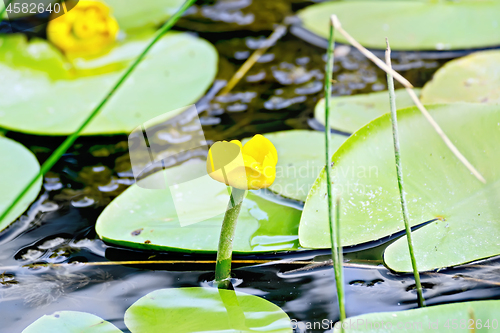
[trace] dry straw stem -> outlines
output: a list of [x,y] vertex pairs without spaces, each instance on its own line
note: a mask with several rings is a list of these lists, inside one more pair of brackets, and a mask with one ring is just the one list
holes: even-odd
[[227,84],[221,91],[219,95],[221,96],[226,94],[230,92],[234,87],[244,76],[258,60],[262,55],[284,35],[287,30],[286,26],[282,25],[278,25],[273,32],[262,44],[259,48],[252,53],[252,54],[238,70],[232,77]]
[[483,183],[486,183],[486,181],[476,168],[466,159],[451,141],[432,117],[423,105],[413,90],[412,91],[413,85],[398,73],[388,66],[371,52],[365,48],[351,36],[342,28],[341,24],[336,15],[332,15],[331,18],[332,23],[337,31],[338,31],[355,47],[364,55],[377,65],[380,68],[386,72],[391,74],[394,78],[404,86],[415,104],[445,143],[452,152],[465,166],[477,179]]

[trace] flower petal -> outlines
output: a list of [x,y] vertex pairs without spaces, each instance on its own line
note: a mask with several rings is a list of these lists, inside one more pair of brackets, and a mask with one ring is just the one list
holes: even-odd
[[276,149],[270,140],[259,134],[257,134],[244,145],[242,151],[244,155],[248,155],[253,157],[256,161],[262,164],[266,155],[271,154],[271,157],[275,160],[276,164],[278,160],[278,155]]
[[243,147],[240,141],[238,140],[231,140],[230,143],[232,143],[236,144],[240,147],[240,151]]

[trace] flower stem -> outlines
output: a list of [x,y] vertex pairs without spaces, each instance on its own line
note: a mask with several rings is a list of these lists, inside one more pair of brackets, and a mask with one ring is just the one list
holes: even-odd
[[228,208],[226,211],[221,229],[217,255],[215,275],[215,280],[217,283],[219,288],[227,289],[230,283],[230,279],[232,256],[234,234],[236,229],[237,221],[241,208],[242,203],[246,193],[246,190],[236,189],[238,188],[232,188],[231,198],[228,204]]
[[157,31],[154,37],[136,59],[130,65],[104,98],[89,115],[76,131],[69,136],[50,156],[43,164],[38,174],[34,176],[31,180],[18,195],[16,198],[0,216],[0,221],[2,221],[18,203],[36,182],[40,178],[51,169],[64,153],[69,149],[89,123],[93,120],[139,64],[157,41],[168,31],[169,31],[183,14],[196,0],[187,0],[174,15],[170,17],[166,23]]
[[[328,47],[327,52],[327,63],[325,79],[325,145],[326,173],[328,208],[328,218],[331,236],[331,244],[332,258],[338,297],[338,303],[341,322],[346,319],[345,308],[345,302],[342,261],[343,261],[342,249],[340,245],[340,198],[337,198],[336,205],[336,222],[334,226],[333,222],[332,209],[333,204],[332,201],[331,178],[330,170],[331,168],[330,145],[331,136],[330,129],[330,111],[331,89],[331,81],[333,73],[334,55],[334,27],[333,22],[330,22],[330,30]],[[341,332],[344,331],[341,324]]]
[[[411,228],[409,224],[409,217],[404,189],[402,166],[400,152],[400,147],[398,131],[396,105],[395,100],[394,83],[392,75],[387,71],[387,78],[390,102],[390,106],[393,136],[395,157],[398,185],[400,194],[400,198],[407,239],[414,277],[417,289],[419,307],[425,307],[425,301],[423,295],[419,272],[417,266],[416,259],[414,255],[414,251],[411,234]],[[388,40],[386,38],[387,44],[387,49],[385,55],[386,59],[386,63],[390,69],[391,67],[390,48]]]

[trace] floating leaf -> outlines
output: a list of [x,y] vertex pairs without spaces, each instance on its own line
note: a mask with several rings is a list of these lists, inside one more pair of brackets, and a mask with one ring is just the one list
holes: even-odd
[[117,328],[112,324],[104,320],[99,317],[89,313],[73,311],[60,311],[50,315],[44,315],[25,329],[22,333],[55,333],[53,332],[62,333],[122,333],[122,331]]
[[[433,220],[437,221],[416,230],[413,237],[416,258],[420,271],[456,265],[500,254],[500,244],[497,238],[500,225],[500,171],[498,167],[500,161],[500,105],[462,104],[436,105],[427,107],[431,114],[451,140],[488,181],[484,185],[474,177],[451,152],[418,110],[414,107],[398,111],[398,118],[404,180],[411,225],[416,225]],[[333,155],[332,182],[333,193],[341,193],[342,199],[341,231],[343,247],[373,241],[400,231],[404,230],[396,174],[390,116],[386,114],[370,123],[352,135]],[[329,248],[330,244],[327,211],[325,174],[324,170],[316,181],[307,198],[300,224],[299,233],[301,246],[311,248]],[[387,247],[384,257],[386,264],[392,269],[398,271],[412,271],[405,237]]]
[[201,332],[221,332],[228,333],[249,332],[292,333],[290,318],[279,307],[268,301],[259,297],[229,290],[213,288],[192,288],[162,289],[154,291],[143,297],[133,304],[125,313],[125,323],[132,333],[169,332],[184,333]]
[[[27,149],[22,145],[10,139],[0,136],[0,184],[2,184],[2,189],[0,192],[0,214],[14,201],[17,196],[31,180],[40,170],[40,166],[35,156]],[[0,223],[0,231],[4,229],[20,215],[24,212],[37,196],[40,190],[42,182],[40,178],[32,187],[23,198]]]
[[[109,53],[94,59],[76,59],[73,67],[69,67],[62,54],[47,42],[39,39],[33,39],[28,43],[23,35],[6,35],[0,37],[0,76],[8,79],[0,80],[0,90],[3,96],[0,100],[0,126],[11,130],[42,135],[66,135],[72,133],[81,124],[91,111],[106,95],[125,69],[147,44],[152,35],[148,34],[127,39],[112,49]],[[202,39],[181,33],[169,33],[155,45],[147,56],[110,100],[100,113],[82,133],[87,134],[107,134],[128,133],[141,123],[172,110],[184,107],[195,101],[203,94],[214,78],[217,66],[217,54],[213,46]]]
[[[201,222],[195,224],[183,223],[180,219],[170,189],[160,190],[152,190],[133,185],[109,204],[97,220],[96,231],[103,240],[119,245],[143,249],[184,251],[189,252],[216,252],[225,208],[230,199],[226,187],[210,178],[206,173],[205,163],[195,159],[193,162],[161,171],[165,179],[188,178],[190,174],[194,174],[201,169],[205,171],[205,175],[194,182],[185,182],[175,193],[176,198],[181,197],[188,198],[189,214]],[[298,248],[298,223],[301,212],[297,209],[266,200],[250,191],[244,201],[238,220],[233,247],[235,253],[266,252],[285,250],[294,250]],[[156,174],[147,177],[144,181],[159,179]],[[223,191],[217,185],[222,185]]]
[[165,21],[178,10],[180,6],[184,3],[184,0],[143,0],[139,1],[133,0],[105,0],[105,3],[109,5],[112,9],[113,14],[119,23],[120,29],[127,30],[148,27],[153,27],[160,24]]
[[[373,92],[374,93],[335,97],[331,99],[331,118],[330,123],[332,128],[343,132],[352,133],[374,119],[390,111],[388,91]],[[396,95],[398,108],[405,108],[413,105],[413,102],[405,89],[399,89],[395,91]],[[314,117],[324,126],[325,124],[325,103],[323,98],[316,104]],[[420,89],[415,89],[418,96]]]
[[[291,130],[265,134],[265,137],[269,139],[277,149],[278,155],[278,163],[276,167],[276,179],[269,189],[279,194],[284,197],[300,201],[305,201],[309,190],[324,166],[325,152],[324,133],[319,131],[299,130]],[[336,134],[332,134],[331,145],[332,154],[348,137]],[[250,139],[245,139],[241,142],[245,143]]]
[[[386,333],[397,332],[415,333],[436,331],[434,332],[472,332],[496,330],[499,325],[498,314],[500,310],[500,301],[489,300],[485,301],[480,301],[446,304],[397,312],[388,312],[372,313],[348,318],[345,322],[354,323],[356,325],[346,325],[344,332],[348,333],[365,332],[382,332]],[[336,327],[334,332],[340,332],[340,327]]]
[[[385,37],[389,39],[393,50],[454,50],[487,47],[500,45],[500,25],[498,21],[498,14],[500,10],[500,1],[434,1],[366,0],[364,1],[333,1],[312,5],[299,12],[299,16],[302,20],[305,28],[324,38],[328,37],[330,15],[336,14],[341,22],[344,29],[365,47],[377,49],[386,49]],[[335,33],[336,40],[343,43],[347,43],[346,39],[339,33]]]
[[500,103],[500,51],[484,51],[471,54],[471,55],[448,62],[435,73],[432,80],[425,85],[422,91],[422,101],[425,103],[441,103],[462,102],[485,103]]

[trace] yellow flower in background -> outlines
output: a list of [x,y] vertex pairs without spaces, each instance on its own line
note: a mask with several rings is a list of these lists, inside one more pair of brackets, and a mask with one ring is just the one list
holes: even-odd
[[75,7],[68,12],[49,21],[47,28],[47,38],[62,51],[67,54],[78,56],[89,56],[98,54],[105,50],[115,41],[119,28],[117,21],[111,16],[109,8],[103,2],[88,0],[81,0]]
[[270,140],[259,134],[257,134],[243,146],[239,140],[217,142],[210,148],[207,160],[207,171],[211,178],[230,186],[240,189],[247,189],[254,190],[268,187],[274,182],[276,175],[276,165],[278,161],[278,157],[276,149]]

